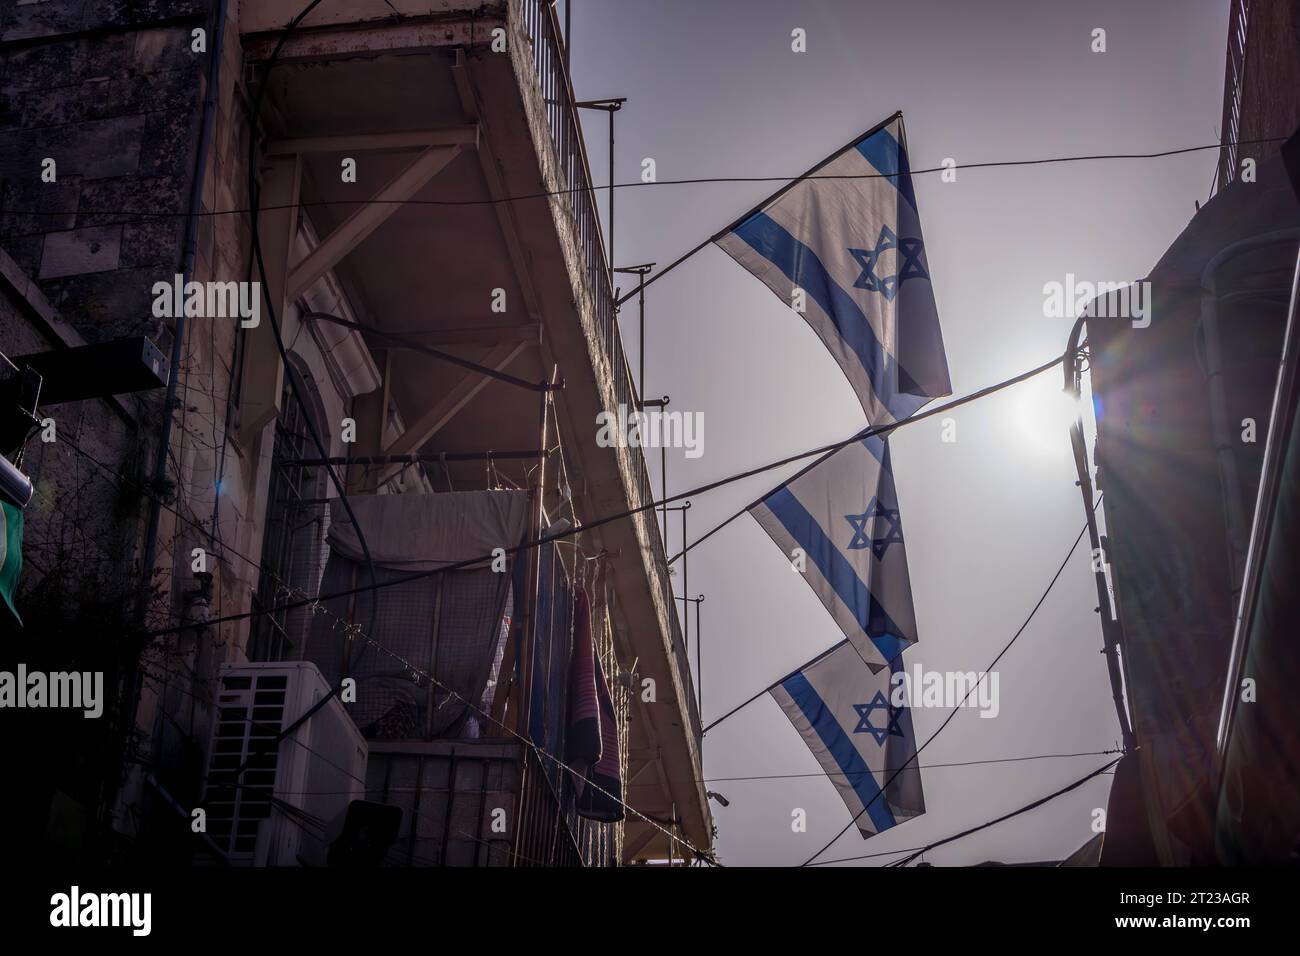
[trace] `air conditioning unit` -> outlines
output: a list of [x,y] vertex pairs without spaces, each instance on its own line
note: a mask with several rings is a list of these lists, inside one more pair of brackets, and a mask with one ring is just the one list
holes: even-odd
[[[328,845],[341,830],[350,801],[364,798],[368,747],[361,733],[336,697],[272,748],[271,742],[332,690],[313,663],[295,662],[229,664],[222,667],[202,806],[206,812],[208,835],[236,866],[325,866]],[[235,773],[248,760],[248,767],[236,777]]]

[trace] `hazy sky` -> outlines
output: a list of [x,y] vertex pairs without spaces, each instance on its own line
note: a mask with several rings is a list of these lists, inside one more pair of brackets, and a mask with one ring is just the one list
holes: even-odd
[[[573,69],[579,98],[629,97],[617,119],[616,182],[638,180],[642,157],[654,157],[659,179],[797,174],[898,109],[904,110],[912,167],[1111,152],[1150,152],[1218,141],[1228,0],[909,2],[733,0],[726,2],[575,0]],[[1172,158],[959,171],[955,184],[920,175],[915,185],[956,396],[1001,380],[1061,353],[1071,320],[1043,318],[1043,284],[1073,274],[1088,280],[1126,281],[1145,275],[1210,192],[1217,153],[1208,151]],[[1084,524],[1066,433],[1044,413],[1062,380],[1055,372],[956,412],[958,442],[942,443],[937,419],[905,428],[890,439],[921,640],[904,659],[932,670],[982,670],[1021,624]],[[839,371],[810,328],[724,253],[710,247],[647,292],[647,395],[671,394],[672,408],[704,413],[704,455],[693,461],[669,452],[670,494],[852,433],[863,426],[862,412]],[[1001,709],[995,720],[965,710],[920,757],[929,813],[866,841],[850,830],[822,859],[916,847],[1002,814],[1069,783],[1111,758],[1094,756],[943,768],[932,764],[1110,749],[1118,741],[1085,542],[1030,628],[999,665]],[[703,716],[706,723],[843,637],[824,608],[753,520],[746,515],[691,554],[690,590],[703,594]],[[713,807],[725,864],[797,865],[846,825],[850,815],[787,719],[766,696],[710,732],[703,743],[706,776],[731,806]],[[616,197],[617,264],[667,263],[772,192],[774,184],[712,184],[623,188]],[[930,853],[935,865],[1059,859],[1089,840],[1092,808],[1105,806],[1109,776],[1035,811]],[[697,497],[689,514],[692,538],[779,483],[790,468]],[[598,186],[606,183],[606,116],[588,112],[584,126]],[[916,708],[917,741],[926,740],[948,711]],[[622,314],[630,361],[636,365],[636,313],[631,302]],[[807,53],[790,52],[792,29],[807,31]],[[1107,53],[1091,53],[1091,31],[1106,29]],[[793,808],[807,810],[808,832],[791,832]],[[797,774],[776,779],[722,781],[715,778]],[[669,550],[681,548],[675,520]]]

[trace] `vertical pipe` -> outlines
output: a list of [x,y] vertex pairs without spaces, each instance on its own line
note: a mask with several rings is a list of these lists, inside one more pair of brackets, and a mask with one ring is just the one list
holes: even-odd
[[[208,60],[199,135],[189,196],[186,229],[179,269],[185,283],[191,278],[198,247],[198,235],[209,151],[212,143],[220,88],[221,65],[229,0],[214,0],[213,33]],[[182,309],[174,320],[169,373],[157,451],[153,471],[155,487],[161,487],[165,482],[186,327],[186,318]],[[161,529],[162,497],[153,494],[148,510],[141,565],[145,585],[141,594],[150,593],[158,552],[158,540]],[[138,666],[124,678],[124,695],[116,718],[122,723],[117,729],[119,737],[124,737],[134,725],[143,688],[142,668]],[[97,793],[95,814],[104,819],[113,812],[110,803],[114,798],[114,789],[119,799],[125,792],[125,786],[103,785]],[[143,619],[146,612],[145,599],[141,597],[139,613]]]
[[[209,151],[212,143],[217,102],[220,92],[220,70],[229,0],[218,0],[215,4],[212,41],[207,68],[200,131],[190,189],[186,229],[179,269],[185,283],[191,279],[198,248],[198,233]],[[158,487],[165,481],[180,366],[186,329],[186,318],[182,310],[175,318],[170,357],[170,365],[158,451],[154,468],[154,480]],[[142,573],[150,580],[156,562],[161,513],[161,500],[155,496],[149,509],[142,565]]]
[[1251,545],[1243,575],[1242,594],[1237,614],[1223,702],[1216,737],[1216,770],[1211,779],[1221,780],[1230,730],[1238,701],[1237,689],[1261,586],[1260,577],[1268,549],[1266,529],[1275,518],[1266,503],[1275,495],[1281,498],[1282,467],[1286,452],[1286,398],[1294,393],[1300,354],[1300,255],[1298,252],[1293,276],[1277,382],[1269,418],[1269,426],[1250,537]]
[[700,621],[700,606],[705,598],[702,593],[695,601],[696,621],[696,660],[697,666],[696,670],[697,692],[697,711],[702,721],[702,631]]
[[645,275],[643,271],[639,276],[638,285],[639,307],[639,374],[637,384],[638,397],[643,398],[646,393],[644,387],[645,365],[645,333],[644,318],[645,304],[644,295]]
[[475,861],[479,859],[481,849],[486,850],[486,858],[483,865],[490,866],[492,861],[491,849],[492,845],[490,840],[483,840],[483,820],[486,807],[486,793],[493,763],[485,757],[481,762],[481,775],[478,806],[475,827],[476,835]]
[[618,106],[611,103],[608,114],[609,118],[609,155],[608,160],[609,172],[608,207],[609,229],[608,247],[609,251],[610,289],[614,289],[614,269],[615,265],[614,252],[615,245],[614,198],[614,151],[615,147],[614,128],[614,116]]
[[[448,793],[443,822],[443,829],[440,853],[440,866],[445,867],[447,862],[447,853],[450,836],[451,819],[453,814],[457,795],[457,758],[455,748],[450,748],[448,778]],[[417,786],[422,788],[422,781],[417,781]]]
[[430,624],[430,645],[428,659],[429,673],[430,677],[426,695],[425,740],[433,740],[432,724],[435,707],[434,694],[439,634],[444,576],[436,577],[433,614]]
[[1285,229],[1247,238],[1226,246],[1207,263],[1201,277],[1201,328],[1205,350],[1205,372],[1210,401],[1212,435],[1225,511],[1230,581],[1230,605],[1235,621],[1238,614],[1250,534],[1251,516],[1246,513],[1245,492],[1236,456],[1235,445],[1228,422],[1228,402],[1221,332],[1219,324],[1217,274],[1226,263],[1241,255],[1269,245],[1294,242],[1300,230]]
[[675,865],[676,852],[677,818],[675,801],[671,803],[671,818],[669,822],[670,842],[670,852],[669,863],[670,867]]
[[[413,797],[411,816],[411,826],[408,838],[408,865],[414,865],[416,856],[416,847],[422,790],[424,759],[424,755],[417,755],[415,790]],[[391,754],[388,759],[393,759]]]
[[[665,555],[668,551],[668,513],[666,483],[666,446],[661,440],[661,496],[662,518],[662,538]],[[672,597],[671,582],[665,566],[665,577],[666,603],[670,613],[675,613]]]
[[[520,633],[523,644],[520,656],[522,689],[518,731],[526,737],[530,732],[533,685],[533,665],[538,627],[537,612],[540,585],[541,547],[531,547],[528,552],[529,570],[526,615]],[[539,416],[540,439],[536,482],[532,485],[535,498],[531,511],[529,540],[536,540],[544,532],[544,502],[548,428],[548,404],[551,393],[549,389],[541,393]]]
[[[689,640],[690,633],[689,624],[690,620],[689,605],[683,604],[684,648],[688,656],[690,647]],[[683,548],[685,550],[687,539],[687,512],[690,507],[690,500],[683,502],[681,509],[681,517]],[[689,595],[687,561],[687,554],[684,552],[682,561],[683,575],[683,596],[689,601]],[[671,608],[675,614],[675,603]],[[686,660],[689,662],[689,655]]]

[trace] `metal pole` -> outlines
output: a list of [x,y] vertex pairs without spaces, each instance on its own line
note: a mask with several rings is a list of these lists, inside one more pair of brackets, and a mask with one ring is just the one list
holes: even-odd
[[[691,508],[691,503],[687,500],[682,505],[670,508],[665,506],[665,511],[677,511],[682,513],[682,532],[685,541],[686,529],[686,512]],[[689,609],[683,608],[683,624],[684,650],[689,656]],[[675,600],[689,600],[689,598],[678,598],[674,597],[669,604],[670,611],[675,614]],[[683,581],[683,593],[688,594],[685,577]]]
[[[541,547],[529,548],[528,557],[530,563],[525,614],[518,633],[521,645],[518,657],[522,672],[519,676],[520,703],[515,720],[515,730],[523,735],[528,733],[532,687],[532,658],[536,648],[537,616],[536,612],[541,584]],[[545,529],[544,499],[547,437],[549,430],[548,418],[550,394],[549,390],[541,393],[539,417],[540,446],[542,450],[538,458],[537,476],[532,488],[537,498],[532,507],[530,541],[539,538]],[[558,368],[552,372],[552,382],[558,377]]]
[[697,700],[697,712],[702,716],[702,632],[700,622],[700,605],[704,599],[703,593],[694,601],[696,614],[696,677]]
[[1239,681],[1262,587],[1261,574],[1270,546],[1271,535],[1267,531],[1285,495],[1283,464],[1287,450],[1288,417],[1287,408],[1295,394],[1300,352],[1300,255],[1298,252],[1293,275],[1279,365],[1278,378],[1272,402],[1261,470],[1261,480],[1250,533],[1249,544],[1235,619],[1233,640],[1228,665],[1228,673],[1216,737],[1215,771],[1212,780],[1220,780],[1227,754],[1228,740],[1237,709]]
[[1227,530],[1230,604],[1235,616],[1238,612],[1251,530],[1251,514],[1246,510],[1245,484],[1242,480],[1229,425],[1227,391],[1224,380],[1224,354],[1219,326],[1217,274],[1224,265],[1236,257],[1270,245],[1285,243],[1291,249],[1300,230],[1285,229],[1244,239],[1225,247],[1206,264],[1201,276],[1201,330],[1203,334],[1207,388],[1210,397],[1211,429],[1224,505]]
[[[666,501],[667,497],[666,488],[666,449],[661,446],[661,517],[662,525],[661,536],[664,540],[666,553],[667,533],[667,506]],[[666,395],[660,399],[654,400],[644,400],[639,403],[641,409],[652,407],[662,410],[670,403],[670,397]]]
[[[683,547],[688,540],[687,529],[687,513],[691,505],[691,501],[685,500],[681,508],[681,515]],[[684,625],[684,646],[689,654],[689,624],[690,618],[689,609],[684,607],[683,621]],[[683,573],[683,595],[689,595],[688,578],[688,562],[685,556],[682,563]]]
[[[614,115],[617,108],[611,108],[608,113],[609,127],[609,151],[608,164],[609,170],[608,209],[609,229],[608,246],[609,264],[611,271],[614,265],[615,229],[614,211],[615,207],[614,172],[614,149],[615,145],[614,126]],[[611,286],[613,286],[612,275],[611,277]]]
[[608,261],[607,265],[610,271],[610,284],[613,289],[614,254],[614,113],[618,111],[626,101],[627,97],[617,97],[601,100],[578,101],[574,103],[575,108],[602,110],[609,114],[609,148],[608,219],[609,235],[607,239]]
[[639,265],[617,268],[614,272],[626,274],[634,274],[638,276],[639,303],[638,336],[639,341],[638,354],[638,375],[636,383],[638,397],[645,394],[645,302],[644,295],[645,277],[655,267],[654,262]]
[[[702,630],[700,620],[700,605],[704,599],[704,595],[702,594],[695,598],[685,597],[677,598],[677,600],[694,604],[696,617],[696,673],[697,707],[700,711],[702,720],[702,659],[701,655],[702,641]],[[684,612],[689,614],[688,610]]]
[[645,311],[644,288],[644,273],[638,280],[639,300],[639,338],[638,353],[639,369],[637,385],[638,394],[644,394],[645,356]]
[[[668,513],[666,483],[666,446],[661,441],[661,489],[662,515],[662,538],[666,560],[668,550],[668,541],[667,537],[668,525]],[[665,568],[665,581],[669,591],[669,597],[671,597],[671,585],[667,573],[669,569]],[[668,404],[665,398],[664,407]]]

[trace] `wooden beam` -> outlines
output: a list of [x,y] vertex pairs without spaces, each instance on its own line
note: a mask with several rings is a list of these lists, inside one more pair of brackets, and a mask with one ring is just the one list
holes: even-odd
[[[354,446],[355,454],[349,458],[365,457],[380,454],[384,446],[386,427],[388,423],[391,391],[392,351],[384,349],[380,357],[383,367],[381,388],[354,397],[350,414],[358,422],[358,432]],[[378,487],[374,472],[357,462],[349,470],[347,485],[351,493],[374,494]]]
[[[296,156],[267,157],[262,169],[261,184],[261,205],[267,208],[258,216],[259,236],[266,272],[263,291],[276,308],[278,322],[284,322],[285,289],[289,255],[297,229],[302,176],[301,159]],[[245,331],[243,364],[238,427],[240,435],[248,448],[265,426],[278,415],[284,371],[269,319],[265,317],[258,325]]]
[[[627,781],[625,783],[625,789],[630,789],[647,769],[651,767],[651,759],[658,759],[656,758],[646,759],[641,756],[629,753],[629,773]],[[639,766],[635,771],[631,771],[631,765],[633,761],[639,762]]]
[[441,146],[476,146],[478,141],[478,126],[473,124],[441,128],[368,134],[293,138],[274,140],[269,143],[264,151],[266,155],[288,155],[305,153],[370,152]]
[[[532,281],[528,262],[520,239],[512,203],[505,201],[508,196],[487,137],[483,135],[478,144],[477,156],[490,196],[494,200],[493,207],[525,305],[530,314],[540,315],[539,298]],[[482,125],[470,78],[464,50],[458,48],[452,71],[454,81],[464,112],[469,119]]]
[[285,296],[290,301],[295,299],[401,208],[401,203],[410,198],[458,155],[463,147],[455,145],[430,147],[326,237],[290,271]]
[[[446,33],[447,20],[462,4],[427,0],[351,0],[346,4],[323,4],[306,19],[298,33],[304,37],[315,39],[320,36],[319,28],[361,26],[370,24],[398,33],[412,29],[416,26],[427,26]],[[258,0],[239,5],[239,25],[241,33],[269,32],[282,33],[286,24],[302,11],[303,3],[299,0]],[[473,13],[480,13],[464,3],[463,21],[473,25]],[[491,39],[490,30],[484,30],[480,18],[477,25],[484,35],[478,41],[484,44]],[[420,18],[435,21],[427,24],[419,22]]]
[[[384,449],[384,455],[406,455],[418,450],[489,384],[493,379],[476,372],[467,372],[453,387],[450,392],[419,417],[393,444]],[[481,360],[481,364],[502,372],[528,345],[524,341],[498,345]],[[381,483],[400,469],[401,465],[392,465],[385,469],[377,480]]]
[[629,817],[627,826],[636,825],[641,826],[641,831],[636,837],[629,839],[625,836],[623,850],[623,862],[627,863],[632,861],[638,853],[642,851],[655,837],[660,835],[658,831],[649,824]]

